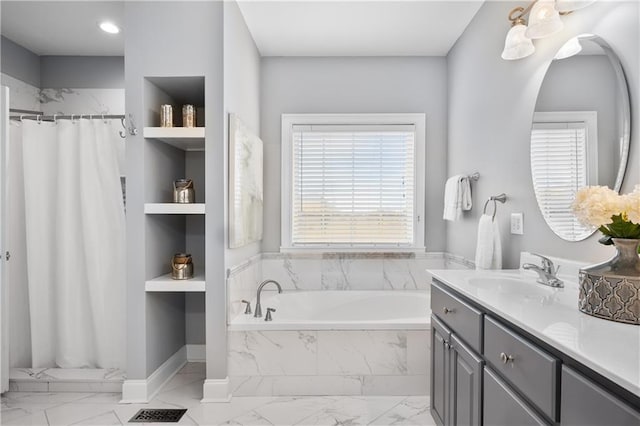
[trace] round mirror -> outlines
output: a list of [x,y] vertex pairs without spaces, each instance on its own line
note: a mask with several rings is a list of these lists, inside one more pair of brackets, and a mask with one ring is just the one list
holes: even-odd
[[630,120],[629,95],[626,81],[620,61],[605,41],[596,35],[586,34],[570,39],[558,52],[548,68],[537,99],[531,131],[530,157],[533,185],[539,208],[547,224],[555,234],[568,241],[580,241],[591,235],[596,230],[579,224],[571,209],[571,204],[577,191],[584,186],[603,185],[619,192],[625,172],[629,150]]

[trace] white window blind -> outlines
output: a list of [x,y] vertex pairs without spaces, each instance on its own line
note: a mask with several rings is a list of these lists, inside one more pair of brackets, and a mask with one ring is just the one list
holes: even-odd
[[537,200],[543,215],[554,232],[567,237],[578,237],[585,234],[589,229],[579,223],[571,209],[572,202],[578,189],[588,185],[587,132],[586,122],[568,122],[564,123],[554,122],[552,123],[534,123],[531,136],[531,162],[533,182]]
[[292,133],[292,176],[291,235],[293,246],[311,245],[376,246],[411,246],[414,242],[415,142],[415,125],[294,125]]

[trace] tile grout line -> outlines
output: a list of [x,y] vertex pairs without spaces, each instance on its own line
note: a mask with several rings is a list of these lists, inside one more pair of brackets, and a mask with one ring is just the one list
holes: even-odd
[[43,411],[45,418],[46,421],[48,426],[52,425],[51,424],[46,409],[43,410]]

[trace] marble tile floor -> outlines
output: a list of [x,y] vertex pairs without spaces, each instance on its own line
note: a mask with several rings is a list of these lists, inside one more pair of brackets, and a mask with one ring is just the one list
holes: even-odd
[[[189,363],[166,385],[150,404],[119,404],[121,395],[117,393],[64,393],[8,392],[3,395],[1,401],[0,425],[83,425],[87,426],[124,425],[140,408],[187,408],[187,412],[178,424],[191,425],[322,425],[330,426],[346,425],[419,425],[432,426],[436,424],[430,415],[427,396],[396,397],[376,396],[315,396],[303,397],[234,397],[229,403],[211,404],[201,404],[204,369],[204,363]],[[168,425],[172,423],[157,423],[157,425]]]

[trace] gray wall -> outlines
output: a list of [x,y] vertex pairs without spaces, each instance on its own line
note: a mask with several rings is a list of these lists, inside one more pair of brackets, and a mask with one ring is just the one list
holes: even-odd
[[[534,55],[519,61],[503,61],[500,56],[508,26],[507,15],[511,9],[522,3],[488,1],[482,7],[447,57],[449,70],[449,117],[448,174],[464,173],[475,168],[482,174],[473,195],[474,211],[459,222],[447,224],[447,251],[474,259],[477,225],[484,200],[491,195],[505,192],[509,198],[506,204],[499,206],[498,216],[502,237],[505,267],[517,267],[520,250],[546,253],[550,255],[587,261],[604,260],[613,250],[598,244],[596,235],[580,243],[569,243],[558,238],[546,225],[537,207],[530,176],[529,149],[530,127],[537,96],[547,68],[556,51],[571,37],[584,33],[592,33],[602,36],[620,56],[630,85],[632,112],[638,110],[639,46],[638,4],[634,2],[598,2],[585,9],[563,18],[566,25],[561,33],[535,42],[536,50]],[[622,191],[630,191],[639,180],[640,170],[639,128],[636,111],[632,125],[632,146],[628,173]],[[524,236],[509,235],[509,216],[511,212],[524,212]]]
[[[426,245],[428,251],[443,251],[445,242],[445,232],[442,222],[443,189],[446,175],[447,111],[447,68],[446,59],[441,57],[403,58],[398,57],[368,58],[262,58],[261,107],[261,133],[264,144],[265,163],[264,200],[265,209],[263,251],[267,252],[280,251],[280,211],[281,113],[426,113]],[[475,165],[464,171],[471,172],[475,170]]]
[[41,83],[40,68],[40,60],[39,56],[27,49],[17,44],[2,35],[0,38],[1,47],[0,70],[3,73],[39,88]]
[[39,56],[2,35],[1,40],[1,55],[0,68],[1,72],[38,88],[69,88],[112,89],[125,87],[124,70],[124,57],[104,56]]
[[[224,103],[225,115],[227,119],[229,113],[235,113],[255,135],[260,135],[260,55],[236,2],[224,2]],[[261,244],[257,242],[237,249],[227,249],[226,260],[227,267],[233,266],[260,252]],[[228,118],[225,122],[225,146],[228,147]],[[225,199],[225,214],[228,215],[228,206],[229,194],[227,193]],[[225,226],[225,247],[228,247],[228,226]],[[228,162],[226,162],[225,177],[228,178]],[[228,188],[228,181],[225,179],[225,192]],[[228,216],[224,221],[228,225]],[[229,158],[227,152],[224,158]]]
[[[144,76],[205,76],[205,120],[207,124],[204,159],[206,185],[205,192],[206,206],[205,227],[206,231],[205,252],[206,281],[207,290],[205,294],[207,358],[207,378],[212,379],[226,377],[226,306],[224,260],[224,200],[223,97],[222,3],[218,2],[125,2],[125,25],[127,32],[125,45],[126,111],[135,115],[139,129],[144,126],[145,108],[155,107],[144,103]],[[184,326],[184,302],[181,307],[168,302],[176,300],[179,306],[181,297],[168,299],[144,292],[146,260],[142,257],[128,263],[127,321],[128,325],[127,347],[128,359],[127,375],[129,379],[144,379],[172,354],[187,342]],[[145,199],[145,180],[154,181],[145,162],[145,141],[141,134],[127,137],[127,202],[128,253],[152,253],[145,244],[145,216],[143,210]]]
[[40,88],[75,88],[112,89],[125,87],[124,66],[124,57],[98,56],[40,56]]
[[617,176],[619,157],[618,131],[619,127],[618,122],[619,115],[617,81],[615,72],[607,55],[587,55],[572,57],[557,61],[553,61],[546,74],[538,96],[535,111],[597,111],[598,139],[598,184],[613,187]]
[[[260,55],[250,34],[238,6],[235,2],[224,2],[224,108],[225,112],[224,133],[224,146],[228,148],[228,113],[236,113],[250,129],[259,135],[260,123],[259,89],[260,85]],[[205,344],[205,306],[203,298],[198,295],[186,295],[186,344]],[[224,175],[225,179],[224,187],[225,191],[225,243],[226,253],[225,258],[227,268],[233,266],[260,252],[260,243],[253,243],[241,248],[233,249],[228,249],[228,162],[225,161]],[[227,150],[223,158],[229,158]]]

